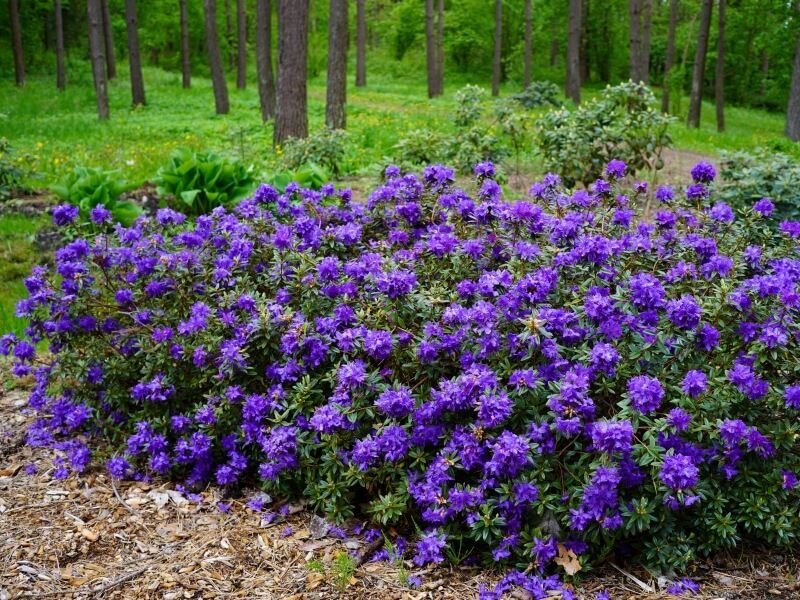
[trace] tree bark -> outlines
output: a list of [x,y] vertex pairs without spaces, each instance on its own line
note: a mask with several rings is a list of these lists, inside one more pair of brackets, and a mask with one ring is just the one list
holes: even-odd
[[649,84],[649,70],[651,43],[652,15],[652,0],[643,0],[642,7],[642,15],[641,38],[639,67],[640,81]]
[[[789,98],[787,106],[787,112],[785,132],[788,138],[794,141],[800,141],[800,35],[798,36],[796,47],[791,81]],[[796,11],[800,17],[800,0],[796,4]]]
[[228,66],[231,70],[235,66],[234,62],[233,45],[234,44],[232,20],[231,14],[232,14],[231,0],[225,0],[225,22],[226,26],[225,35],[225,43]]
[[629,41],[630,63],[630,77],[632,81],[637,82],[641,80],[641,70],[640,66],[641,54],[641,22],[642,0],[629,0],[628,9],[629,7]]
[[132,105],[146,105],[145,93],[141,63],[139,45],[138,22],[136,0],[125,0],[126,20],[126,27],[131,86],[132,94]]
[[569,0],[568,38],[567,53],[567,65],[566,94],[576,104],[580,104],[580,41],[582,14],[582,0]]
[[105,48],[105,55],[107,74],[107,78],[111,80],[116,78],[116,64],[113,31],[108,0],[101,0],[102,16],[103,37]]
[[425,0],[425,26],[426,48],[427,83],[428,89],[428,97],[432,98],[436,96],[436,51],[434,13],[434,0]]
[[444,17],[444,0],[438,0],[437,6],[436,41],[436,91],[437,95],[442,95],[444,91],[444,56],[443,43],[444,25],[443,21]]
[[692,77],[687,125],[693,128],[699,128],[701,111],[702,91],[703,86],[710,25],[713,7],[713,0],[704,0],[701,7],[698,39]]
[[215,101],[216,114],[227,114],[229,111],[229,104],[227,87],[220,48],[217,29],[216,0],[204,0],[205,23],[207,47]]
[[64,90],[66,86],[65,53],[64,44],[63,19],[62,4],[61,0],[54,0],[55,26],[56,47],[57,85],[57,89]]
[[675,41],[678,17],[678,8],[679,0],[670,0],[670,10],[666,53],[665,60],[663,90],[661,108],[662,112],[668,113],[670,108],[670,87],[671,71],[674,65],[676,46],[676,41]]
[[90,56],[97,103],[98,115],[99,119],[104,120],[109,119],[109,107],[108,100],[106,63],[104,52],[103,17],[102,0],[87,0],[87,10],[89,34]]
[[15,78],[16,86],[24,87],[26,77],[25,72],[24,57],[22,39],[22,31],[20,19],[18,0],[9,0],[8,4],[9,8],[10,21]]
[[590,79],[590,71],[588,47],[589,39],[587,28],[590,18],[590,4],[589,0],[582,0],[582,13],[580,37],[579,62],[580,66],[580,80],[582,84]]
[[307,98],[307,57],[309,0],[278,0],[278,78],[276,112],[276,121],[274,131],[274,143],[279,144],[290,138],[306,138],[308,133]]
[[256,44],[259,91],[262,119],[266,121],[275,116],[275,86],[272,65],[272,58],[271,47],[272,43],[271,26],[271,0],[257,0]]
[[183,88],[190,88],[191,84],[191,73],[190,50],[187,0],[180,0],[180,13],[181,47],[182,79]]
[[356,0],[356,19],[357,23],[356,30],[356,79],[355,84],[358,88],[366,86],[366,50],[367,36],[366,19],[365,0]]
[[531,84],[532,78],[532,0],[525,0],[524,13],[525,28],[524,39],[524,62],[523,85],[525,89]]
[[717,131],[724,132],[725,128],[724,105],[725,101],[724,94],[725,36],[726,16],[726,0],[719,0],[718,13],[718,28],[717,53],[715,71],[715,95],[716,111]]
[[328,48],[328,64],[326,94],[326,126],[332,129],[344,129],[346,121],[346,99],[348,28],[348,0],[330,0]]
[[502,58],[501,54],[502,50],[502,0],[495,0],[495,23],[494,46],[492,80],[492,96],[499,96],[502,62]]
[[245,0],[237,0],[237,47],[238,51],[237,70],[237,89],[245,89],[247,80],[247,22],[246,15]]

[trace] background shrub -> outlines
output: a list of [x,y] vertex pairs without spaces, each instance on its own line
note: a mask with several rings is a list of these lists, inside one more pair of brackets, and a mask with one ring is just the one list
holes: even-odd
[[289,169],[298,169],[305,165],[317,165],[325,169],[333,175],[338,176],[342,174],[346,148],[347,133],[343,130],[325,128],[302,139],[292,138],[285,143],[282,148],[285,163]]
[[23,182],[27,174],[26,170],[22,167],[16,157],[14,148],[5,137],[0,137],[0,201],[7,200],[16,194],[25,193],[28,189]]
[[559,87],[554,83],[547,81],[533,81],[525,90],[512,96],[512,99],[527,109],[530,109],[544,106],[561,107],[563,104]]
[[[15,357],[14,373],[36,378],[29,404],[42,415],[29,431],[28,442],[57,448],[57,478],[85,469],[96,448],[114,477],[168,475],[194,486],[259,484],[277,498],[305,497],[313,508],[339,521],[363,509],[376,523],[423,528],[413,559],[417,565],[469,557],[546,569],[563,545],[585,565],[622,546],[665,570],[685,567],[694,557],[752,540],[785,546],[796,542],[800,526],[796,473],[800,467],[799,260],[800,222],[787,222],[776,232],[767,225],[772,208],[766,201],[737,212],[712,197],[713,167],[698,164],[686,195],[664,187],[655,194],[663,204],[652,225],[634,221],[646,187],[624,185],[626,166],[617,160],[591,191],[567,191],[553,174],[533,186],[528,199],[504,200],[490,163],[477,166],[478,184],[470,194],[453,186],[454,172],[432,165],[419,177],[388,168],[386,182],[363,203],[342,190],[278,192],[265,185],[231,211],[221,207],[193,222],[171,209],[91,239],[77,239],[59,251],[54,274],[38,267],[25,282],[31,297],[20,304],[19,314],[30,317],[29,341],[5,336],[0,350]],[[47,340],[54,361],[39,365],[32,343]],[[75,214],[59,208],[56,221],[68,224]]]

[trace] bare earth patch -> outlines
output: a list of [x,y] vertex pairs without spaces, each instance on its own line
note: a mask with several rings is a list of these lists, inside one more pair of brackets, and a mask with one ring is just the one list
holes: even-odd
[[[388,600],[398,598],[474,598],[481,583],[493,584],[502,574],[469,567],[418,569],[408,561],[403,565],[367,561],[369,552],[376,548],[355,537],[340,539],[327,535],[315,517],[298,506],[290,506],[290,515],[271,523],[245,506],[245,499],[223,500],[231,506],[226,514],[217,508],[221,490],[209,488],[202,493],[202,503],[191,502],[170,483],[113,482],[100,467],[64,481],[51,480],[51,452],[24,446],[24,431],[31,418],[26,412],[27,395],[22,389],[0,394],[0,600],[15,598],[96,598],[139,599],[261,598],[306,599],[347,598]],[[795,557],[750,550],[746,553],[699,564],[693,576],[704,584],[700,598],[739,599],[800,598],[800,564]],[[580,598],[590,599],[606,588],[614,599],[652,599],[669,597],[657,591],[665,584],[636,566],[610,563],[584,579],[576,589]],[[343,578],[333,565],[338,554],[345,552],[355,553],[355,571]],[[402,584],[403,574],[422,576],[422,587],[413,590]],[[26,474],[29,464],[37,466],[36,474]],[[0,381],[9,376],[0,369]]]

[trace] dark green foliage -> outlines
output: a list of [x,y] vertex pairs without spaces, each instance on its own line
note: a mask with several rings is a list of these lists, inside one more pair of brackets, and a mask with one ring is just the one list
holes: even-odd
[[293,138],[287,141],[282,148],[286,165],[291,169],[297,169],[304,165],[313,164],[321,166],[335,176],[341,175],[344,167],[346,132],[339,129],[325,129],[312,133],[309,137],[302,139]]
[[514,95],[513,99],[527,109],[545,106],[561,107],[562,105],[560,89],[554,83],[547,81],[534,81],[522,92]]
[[101,205],[111,212],[113,220],[129,227],[137,218],[143,214],[143,209],[133,202],[126,200],[120,200],[121,195],[134,187],[121,178],[118,171],[78,166],[59,184],[53,185],[50,189],[65,202],[79,208],[81,221],[85,223],[89,222],[89,213],[93,207]]
[[237,160],[225,158],[212,152],[193,152],[186,148],[173,151],[168,165],[160,169],[155,179],[159,194],[163,196],[168,195],[174,198],[175,208],[186,214],[195,215],[207,214],[219,206],[228,206],[240,200],[252,192],[255,184],[251,168],[245,166]]
[[600,97],[583,104],[574,111],[555,110],[548,113],[537,122],[537,141],[546,169],[561,175],[568,186],[580,181],[586,185],[600,177],[606,164],[614,158],[623,159],[631,172],[663,168],[662,151],[672,143],[668,128],[672,118],[661,113],[655,106],[655,97],[644,84],[628,82],[604,89]]
[[785,154],[775,153],[765,149],[751,153],[746,152],[724,153],[721,165],[721,173],[724,183],[721,187],[720,194],[725,200],[736,206],[749,206],[754,202],[765,197],[771,199],[775,205],[775,221],[800,218],[800,163]]
[[23,183],[26,173],[19,163],[15,156],[15,150],[6,138],[0,136],[0,201],[6,200],[17,194],[26,192],[27,188]]
[[267,183],[276,188],[282,194],[290,183],[295,182],[303,188],[318,190],[325,184],[329,176],[327,172],[321,167],[313,163],[308,163],[293,171],[284,171],[276,173],[267,179]]

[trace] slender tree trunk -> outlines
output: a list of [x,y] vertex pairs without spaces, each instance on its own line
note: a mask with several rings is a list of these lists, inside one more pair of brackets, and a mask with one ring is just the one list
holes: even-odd
[[[794,141],[800,141],[800,35],[798,35],[796,46],[789,98],[787,106],[787,112],[785,132],[788,138]],[[800,0],[795,5],[797,16],[800,17]]]
[[237,47],[238,51],[237,70],[237,89],[245,89],[247,80],[247,21],[246,16],[245,0],[237,0]]
[[569,0],[568,40],[567,51],[567,65],[566,94],[576,104],[580,104],[580,39],[582,15],[582,0]]
[[114,42],[113,31],[108,0],[101,0],[102,16],[103,36],[105,47],[105,55],[107,74],[108,80],[116,79],[116,66]]
[[367,36],[366,19],[365,0],[356,0],[356,19],[357,23],[356,30],[356,44],[357,48],[356,55],[356,79],[355,84],[358,88],[366,86],[366,50]]
[[525,0],[524,13],[525,28],[524,39],[524,63],[523,84],[526,89],[531,84],[532,78],[532,0]]
[[641,54],[641,20],[642,0],[629,0],[628,6],[629,10],[629,41],[630,63],[630,77],[632,81],[637,82],[641,80],[641,71],[640,66]]
[[662,112],[669,113],[670,103],[671,71],[674,65],[675,57],[676,45],[675,41],[678,17],[678,8],[679,0],[670,0],[670,10],[664,73],[663,90],[661,108]]
[[216,0],[204,0],[205,23],[207,47],[215,101],[216,114],[227,114],[229,111],[229,104],[227,87],[220,48],[217,29]]
[[181,47],[182,77],[182,82],[183,88],[190,88],[191,84],[191,72],[190,49],[188,21],[188,15],[187,0],[180,0],[180,13]]
[[346,122],[347,55],[348,37],[348,0],[330,0],[328,48],[328,64],[326,94],[326,126],[332,129],[344,129]]
[[432,98],[436,96],[436,54],[434,14],[434,0],[425,0],[425,25],[426,47],[427,87],[428,85],[428,97]]
[[492,81],[492,96],[499,96],[502,63],[502,0],[495,0],[495,23],[494,46],[493,62]]
[[444,91],[444,54],[443,45],[444,23],[444,0],[438,0],[437,7],[436,56],[436,91],[437,95],[442,95]]
[[232,20],[232,11],[231,0],[225,0],[225,22],[226,26],[225,35],[225,43],[228,66],[232,71],[235,66],[233,48],[234,42]]
[[590,19],[590,4],[589,0],[582,0],[582,18],[580,36],[580,48],[579,52],[580,62],[580,78],[582,84],[590,79],[590,70],[588,48],[588,35],[587,26]]
[[22,31],[20,19],[18,0],[9,0],[8,4],[9,8],[10,21],[15,77],[16,85],[21,87],[25,85],[25,81],[26,77],[25,72],[24,57],[22,39]]
[[104,53],[103,14],[101,0],[87,0],[87,10],[88,20],[90,53],[99,119],[104,120],[109,119],[109,105],[108,100],[106,64]]
[[64,44],[63,21],[62,3],[61,0],[54,0],[55,26],[56,48],[57,84],[57,89],[64,90],[66,86],[65,53]]
[[639,62],[640,78],[645,84],[649,84],[649,70],[651,43],[652,15],[652,0],[643,0],[642,5],[642,16],[641,39],[640,58]]
[[276,121],[274,131],[274,143],[279,144],[289,138],[306,138],[308,133],[307,98],[307,59],[309,0],[278,0],[278,78],[276,112]]
[[695,128],[699,128],[700,122],[702,95],[703,86],[710,25],[713,7],[713,0],[704,0],[701,8],[697,47],[691,83],[690,100],[687,123],[689,127]]
[[136,0],[125,0],[126,20],[126,27],[130,73],[132,96],[132,105],[146,105],[144,84],[143,80],[139,46],[138,23]]
[[266,121],[275,116],[275,88],[273,72],[271,47],[272,43],[271,26],[271,0],[257,0],[256,44],[259,91],[262,119]]
[[725,33],[726,21],[726,0],[719,0],[718,13],[718,28],[717,51],[715,74],[715,93],[716,111],[717,131],[724,132],[725,128],[724,105],[725,101],[724,96]]

